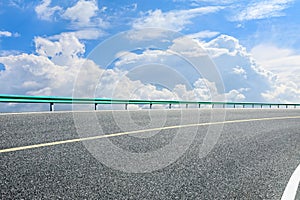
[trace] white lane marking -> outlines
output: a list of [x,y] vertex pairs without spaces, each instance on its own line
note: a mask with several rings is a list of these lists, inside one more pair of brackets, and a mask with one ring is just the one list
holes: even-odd
[[0,153],[12,152],[17,151],[37,148],[51,146],[62,144],[72,143],[98,139],[105,138],[114,137],[139,133],[156,131],[172,129],[200,126],[216,125],[223,124],[238,123],[256,121],[280,120],[283,119],[299,119],[300,117],[300,116],[285,116],[287,117],[282,117],[262,118],[247,119],[215,122],[211,122],[196,124],[192,124],[180,125],[165,127],[161,127],[149,129],[140,130],[124,132],[115,133],[106,135],[94,136],[83,138],[78,138],[67,140],[58,141],[45,143],[38,144],[25,146],[11,148],[5,149],[0,150]]
[[281,200],[294,200],[297,194],[298,186],[299,188],[300,178],[300,165],[298,165],[298,166],[290,178],[288,183],[282,196]]

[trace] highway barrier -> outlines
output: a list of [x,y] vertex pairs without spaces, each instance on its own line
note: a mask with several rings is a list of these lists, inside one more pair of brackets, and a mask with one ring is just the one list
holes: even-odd
[[244,108],[247,107],[255,108],[260,107],[260,108],[267,107],[276,107],[278,108],[283,107],[287,108],[291,107],[295,108],[300,107],[300,104],[288,103],[289,104],[283,103],[268,103],[264,102],[260,103],[256,102],[218,102],[196,101],[172,100],[138,100],[132,99],[128,100],[122,99],[97,98],[79,98],[67,97],[45,96],[34,96],[18,95],[14,95],[0,94],[0,102],[5,103],[46,103],[50,105],[49,111],[54,111],[54,104],[93,104],[96,111],[97,109],[97,105],[102,104],[124,104],[126,109],[128,109],[128,105],[132,104],[136,105],[140,105],[145,104],[149,105],[149,108],[152,109],[152,106],[156,104],[164,105],[168,105],[168,108],[171,109],[173,105],[185,105],[187,109],[189,105],[196,105],[200,108],[201,106],[208,105],[212,107],[210,108],[214,108],[217,106],[224,108],[231,107],[235,108],[239,106]]

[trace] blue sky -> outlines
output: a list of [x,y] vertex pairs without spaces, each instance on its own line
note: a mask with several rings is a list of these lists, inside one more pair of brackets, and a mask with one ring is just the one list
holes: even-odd
[[[46,79],[50,74],[37,75],[32,73],[33,68],[24,68],[25,64],[39,68],[39,63],[48,62],[54,66],[49,73],[53,73],[55,67],[68,66],[77,62],[81,59],[88,60],[91,52],[99,45],[118,33],[130,30],[138,31],[147,28],[159,28],[171,30],[190,37],[206,50],[220,72],[227,98],[231,99],[230,93],[236,94],[231,100],[258,101],[282,101],[286,102],[295,101],[300,97],[299,83],[300,65],[300,2],[295,0],[252,0],[248,1],[228,0],[155,0],[149,1],[117,0],[113,1],[79,0],[62,1],[54,0],[33,1],[17,0],[1,0],[0,8],[0,84],[11,80],[14,87],[2,86],[2,93],[13,93],[55,95],[61,94],[59,85],[55,90],[51,85],[54,80]],[[132,69],[132,63],[144,63],[149,57],[149,51],[135,53],[135,59],[132,59],[132,54],[125,55],[119,59],[123,66],[112,66],[115,73]],[[64,76],[63,72],[57,72],[71,84],[74,78]],[[125,75],[133,85],[137,78]],[[18,84],[27,83],[33,87],[23,87],[17,88]],[[14,76],[23,77],[22,80],[13,82]],[[137,95],[136,98],[150,98],[151,95],[141,96]],[[168,89],[171,93],[176,87],[171,85]],[[192,89],[198,89],[194,85],[198,81],[193,80]],[[60,47],[59,55],[48,53],[57,51]],[[9,75],[9,68],[17,70]],[[78,60],[67,60],[68,55]],[[184,98],[180,94],[176,93],[175,97]],[[201,77],[203,81],[215,82]],[[158,56],[162,56],[162,52],[156,52]],[[121,62],[130,59],[131,63]],[[140,80],[141,84],[150,84]],[[255,88],[264,87],[260,91]],[[69,52],[63,51],[74,51],[74,55]],[[159,93],[162,88],[156,88]],[[171,58],[164,58],[171,62]],[[140,60],[143,55],[145,60]],[[162,63],[168,65],[167,61]],[[158,95],[156,98],[163,98]],[[226,48],[228,52],[224,53]],[[160,85],[155,83],[151,85]],[[119,52],[115,52],[117,56]],[[235,52],[234,56],[231,52]]]
[[[163,13],[180,11],[181,10],[188,10],[206,6],[221,6],[223,7],[219,12],[191,17],[186,20],[191,22],[186,23],[183,28],[178,29],[184,34],[188,34],[204,30],[208,30],[230,35],[239,39],[243,45],[250,49],[255,45],[265,42],[269,43],[273,43],[281,47],[292,48],[299,52],[300,47],[299,36],[300,2],[291,0],[255,1],[238,1],[230,0],[226,1],[200,0],[189,0],[139,1],[118,0],[114,1],[96,1],[98,9],[93,17],[99,17],[107,24],[106,27],[98,27],[105,35],[94,40],[85,42],[89,51],[102,40],[121,31],[131,30],[133,22],[137,19],[147,15],[147,12],[152,11],[159,10]],[[0,30],[9,32],[18,36],[6,37],[1,36],[1,50],[11,50],[23,52],[34,52],[33,38],[36,36],[49,36],[58,34],[62,32],[78,30],[70,25],[70,20],[65,19],[60,16],[67,8],[75,5],[77,1],[50,1],[49,7],[60,7],[53,14],[47,18],[41,18],[35,10],[38,5],[42,4],[42,1],[9,0],[0,2]],[[260,12],[247,17],[243,12],[256,3],[257,8],[251,12]],[[273,11],[259,11],[259,3],[269,5]]]

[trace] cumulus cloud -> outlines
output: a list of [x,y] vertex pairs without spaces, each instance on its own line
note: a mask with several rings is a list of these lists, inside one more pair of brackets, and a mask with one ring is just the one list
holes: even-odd
[[64,33],[62,34],[61,34],[57,41],[52,41],[48,39],[40,37],[36,37],[34,40],[35,42],[36,52],[40,55],[46,57],[48,57],[54,64],[63,65],[70,65],[73,61],[77,59],[82,55],[84,54],[85,50],[85,46],[78,39],[75,35],[74,33]]
[[[141,53],[128,52],[127,54],[121,54],[120,59],[116,62],[116,66],[121,69],[134,69],[135,66],[140,66],[143,62],[152,63],[159,63],[163,65],[169,65],[180,74],[195,83],[199,80],[189,74],[200,74],[190,70],[189,64],[183,62],[171,52],[179,52],[185,57],[193,58],[194,57],[200,57],[206,54],[209,54],[216,66],[223,80],[225,91],[224,95],[230,100],[261,101],[288,102],[295,102],[299,96],[299,90],[296,83],[300,78],[290,79],[295,81],[286,84],[276,75],[269,70],[265,69],[262,65],[253,58],[250,52],[247,52],[246,48],[242,46],[236,38],[226,35],[221,35],[216,38],[208,42],[198,41],[198,45],[202,45],[203,49],[194,44],[190,44],[184,37],[174,40],[169,49],[165,51],[161,50],[148,49]],[[205,90],[199,90],[201,85],[197,84],[192,87],[194,89],[186,88],[194,96],[201,97],[197,94],[202,94],[201,98],[206,99]],[[205,68],[201,68],[203,77],[207,83],[211,83],[209,68],[207,74]],[[210,92],[216,97],[221,91],[212,92],[214,87],[210,87]],[[296,61],[300,58],[291,57],[290,59]],[[294,74],[299,74],[299,69],[295,69]],[[137,73],[139,78],[144,79],[142,75]],[[171,80],[176,75],[168,76]],[[283,53],[289,54],[288,50]],[[271,52],[266,49],[265,52]],[[159,76],[159,73],[154,76]],[[282,70],[286,70],[284,67]]]
[[[296,101],[300,96],[300,90],[295,82],[282,82],[272,73],[262,68],[236,39],[230,36],[222,35],[208,42],[198,41],[204,48],[197,49],[186,42],[185,38],[178,38],[172,41],[172,45],[164,50],[146,49],[140,52],[119,52],[114,68],[104,69],[93,61],[83,57],[85,47],[74,34],[61,34],[59,38],[54,39],[35,37],[36,54],[24,54],[4,56],[0,57],[0,62],[6,68],[0,71],[0,88],[2,93],[13,94],[39,95],[72,96],[76,89],[76,97],[100,97],[126,99],[176,99],[206,101],[227,99],[229,101],[268,101],[289,102]],[[191,70],[192,65],[173,53],[176,51],[189,58],[204,57],[204,52],[209,53],[219,71],[224,83],[225,91],[221,91],[217,83],[210,77],[205,75],[205,69],[208,73],[211,69],[205,63],[200,70],[204,70],[202,74]],[[16,109],[16,105],[11,103],[10,108]]]
[[72,27],[76,28],[93,27],[105,27],[109,24],[102,19],[103,18],[97,17],[97,13],[100,12],[96,1],[94,0],[87,1],[85,0],[79,0],[74,6],[67,8],[63,14],[62,13],[62,18],[66,19],[71,21],[72,25]]
[[98,11],[98,6],[97,6],[95,1],[90,1],[80,0],[72,7],[67,8],[67,9],[62,16],[63,18],[68,19],[74,22],[78,23],[78,25],[85,25],[90,23],[91,21],[91,19],[89,18],[96,16],[96,12]]
[[273,45],[267,44],[262,44],[255,46],[251,51],[251,53],[258,63],[268,70],[276,74],[279,79],[287,82],[291,80],[299,85],[300,83],[300,76],[299,72],[300,68],[299,61],[300,59],[300,55],[295,52],[291,49],[285,48],[280,48]]
[[[87,40],[97,39],[105,34],[103,30],[100,30],[108,27],[108,22],[104,21],[98,14],[105,11],[105,7],[100,10],[95,0],[80,0],[75,3],[75,5],[68,7],[64,10],[61,6],[55,6],[51,7],[51,0],[44,0],[41,4],[37,5],[35,9],[37,15],[40,19],[49,21],[53,20],[53,16],[57,13],[60,14],[56,16],[69,21],[70,23],[68,27],[71,31],[77,38]],[[49,39],[56,39],[60,37],[60,33],[59,35],[50,36]]]
[[[270,44],[261,44],[254,47],[251,51],[251,53],[258,63],[268,70],[272,72],[277,75],[278,80],[281,82],[274,86],[274,92],[269,92],[264,96],[268,99],[272,99],[270,98],[275,97],[285,102],[289,101],[294,102],[299,102],[300,82],[300,64],[299,66],[300,55],[295,52],[291,49],[284,48],[280,48]],[[286,94],[289,97],[285,97]]]
[[[92,97],[91,95],[99,97],[129,99],[182,99],[191,100],[200,97],[203,99],[210,99],[211,95],[210,90],[217,91],[213,83],[203,79],[199,80],[195,85],[200,85],[201,80],[204,84],[195,91],[181,84],[177,84],[172,88],[165,87],[159,88],[153,84],[144,82],[141,80],[135,80],[128,76],[129,71],[117,68],[113,69],[103,69],[92,61],[82,57],[84,50],[84,46],[74,34],[62,34],[60,38],[55,40],[39,37],[35,38],[36,54],[28,54],[12,55],[0,57],[0,62],[5,66],[5,70],[0,71],[0,88],[3,93],[14,94],[64,96],[72,96],[76,89],[76,97]],[[18,104],[10,104],[9,109],[17,109]],[[211,85],[211,88],[205,89],[205,85]],[[34,109],[39,109],[38,105]],[[26,105],[31,108],[31,105]]]
[[270,90],[273,83],[276,79],[276,76],[270,72],[266,70],[256,63],[251,54],[247,52],[245,48],[241,45],[237,39],[226,35],[222,35],[212,40],[207,43],[203,44],[206,50],[212,58],[216,65],[217,65],[223,79],[226,90],[236,90],[238,91],[242,88],[248,88],[248,90],[243,92],[243,94],[246,98],[247,101],[263,101],[265,100],[262,95],[263,92]]
[[[265,47],[259,46],[255,48],[251,52],[247,52],[245,48],[240,45],[238,40],[232,37],[226,36],[223,35],[205,44],[205,48],[209,51],[214,61],[220,70],[226,88],[233,89],[238,86],[242,88],[247,88],[247,90],[243,92],[247,101],[261,101],[284,102],[298,102],[300,89],[298,86],[299,77],[291,76],[285,79],[279,77],[286,73],[282,72],[293,70],[293,73],[299,74],[299,65],[296,62],[297,56],[293,56],[290,54],[291,50],[282,50],[276,49],[267,45]],[[282,63],[278,62],[280,59],[280,55],[290,60],[290,64],[295,64],[292,66],[298,66],[294,68],[289,66],[289,64],[284,65],[284,59],[282,59]],[[272,70],[273,67],[270,67],[267,62],[272,62],[275,66],[280,67],[281,71]],[[266,62],[261,62],[263,55],[265,55]],[[258,57],[260,61],[255,60],[256,56]],[[271,61],[272,56],[275,60]]]
[[163,12],[159,9],[153,11],[151,10],[143,14],[142,18],[136,19],[133,23],[132,27],[136,29],[151,28],[161,28],[173,30],[178,31],[180,31],[185,28],[186,25],[191,23],[191,19],[198,16],[217,12],[223,8],[224,7],[216,6],[212,6],[208,7],[201,7],[192,9],[184,10],[178,10],[166,12]]
[[45,20],[51,21],[54,14],[57,12],[62,10],[62,8],[58,6],[50,7],[51,1],[52,0],[43,0],[41,4],[40,4],[35,7],[35,11],[37,15],[40,19]]

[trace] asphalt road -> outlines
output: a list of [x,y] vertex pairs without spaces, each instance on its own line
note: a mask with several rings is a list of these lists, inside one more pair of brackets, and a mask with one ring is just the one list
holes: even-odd
[[[292,174],[300,163],[300,109],[226,109],[226,113],[221,109],[204,109],[196,110],[181,110],[107,111],[74,113],[70,112],[62,112],[30,114],[0,114],[0,150],[9,149],[9,152],[0,152],[0,199],[7,199],[280,199]],[[10,149],[15,147],[29,147],[28,149]],[[31,146],[36,144],[50,144],[48,146]],[[299,191],[295,199],[300,199]],[[225,123],[219,123],[224,117]],[[81,138],[78,142],[74,138]],[[56,141],[61,141],[61,143],[52,143]],[[91,138],[87,141],[82,138]]]

